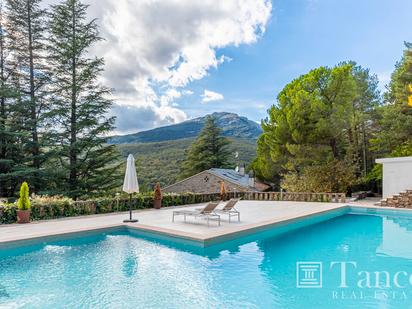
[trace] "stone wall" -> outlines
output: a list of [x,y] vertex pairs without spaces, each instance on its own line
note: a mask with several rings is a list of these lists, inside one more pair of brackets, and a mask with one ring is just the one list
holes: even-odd
[[[206,171],[200,173],[162,189],[163,192],[184,193],[184,192],[201,193],[213,193],[220,192],[221,179],[215,175]],[[247,189],[236,185],[225,180],[225,187],[227,192],[243,192],[247,190]]]
[[245,200],[251,200],[274,201],[295,201],[318,202],[329,202],[344,203],[346,200],[346,193],[322,193],[300,192],[241,192],[236,194],[234,197],[240,197]]

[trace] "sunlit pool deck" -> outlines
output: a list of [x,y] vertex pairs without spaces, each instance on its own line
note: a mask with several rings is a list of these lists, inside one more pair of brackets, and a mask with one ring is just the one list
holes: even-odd
[[188,217],[186,224],[181,217],[176,217],[175,222],[172,222],[172,212],[183,207],[187,209],[195,209],[204,204],[176,207],[169,207],[158,210],[152,209],[133,211],[134,217],[139,219],[138,223],[123,224],[123,219],[128,218],[128,213],[120,213],[77,217],[35,222],[24,225],[13,224],[0,226],[0,249],[16,245],[29,244],[33,242],[53,240],[55,238],[59,239],[63,236],[70,237],[77,233],[95,232],[128,228],[135,229],[139,232],[147,232],[161,236],[174,237],[195,242],[203,246],[216,242],[237,237],[237,236],[261,230],[269,227],[280,226],[306,218],[315,217],[334,212],[345,212],[349,205],[372,209],[376,208],[371,202],[351,203],[331,203],[260,201],[240,201],[236,207],[241,213],[240,223],[235,220],[229,223],[226,215],[221,215],[221,225],[217,226],[217,222],[211,220],[209,228],[204,219]]

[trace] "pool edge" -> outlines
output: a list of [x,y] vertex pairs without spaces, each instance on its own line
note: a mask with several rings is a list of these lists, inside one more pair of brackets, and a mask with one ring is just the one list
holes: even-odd
[[347,204],[343,204],[336,208],[323,210],[290,218],[279,218],[246,225],[231,231],[217,232],[211,236],[203,237],[197,234],[141,224],[135,225],[122,223],[92,228],[79,228],[75,230],[31,236],[29,235],[25,238],[0,241],[0,249],[7,249],[17,247],[58,240],[64,240],[81,236],[112,232],[125,230],[134,232],[138,235],[148,236],[153,238],[166,239],[177,242],[186,242],[197,247],[207,247],[252,234],[266,231],[275,228],[284,228],[284,232],[318,223],[345,214],[395,215],[405,215],[412,218],[412,209],[403,209],[375,206],[364,206]]

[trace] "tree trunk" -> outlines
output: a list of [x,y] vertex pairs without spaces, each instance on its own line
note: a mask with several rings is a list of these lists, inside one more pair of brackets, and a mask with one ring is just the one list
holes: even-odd
[[[70,126],[71,130],[70,141],[70,152],[69,156],[70,164],[70,177],[69,181],[71,192],[75,191],[77,187],[77,151],[76,147],[77,137],[77,130],[76,125],[77,121],[76,98],[76,62],[75,53],[73,50],[72,60],[72,73],[71,106],[71,113]],[[75,37],[76,33],[75,24],[75,7],[73,2],[72,7],[72,46],[74,50],[75,47]],[[77,198],[76,193],[74,198]]]
[[[0,152],[0,158],[3,159],[5,158],[6,152],[4,131],[5,131],[6,110],[5,103],[5,98],[3,94],[0,101],[1,103],[0,110],[0,129],[2,133],[1,135],[0,144],[1,147]],[[3,35],[4,31],[3,27],[1,25],[1,29],[2,33],[0,39],[0,78],[1,88],[4,90],[5,83],[4,78],[4,39]]]
[[[5,99],[4,94],[0,100],[0,130],[1,134],[0,139],[0,160],[5,159],[6,157],[6,139],[5,134],[6,114]],[[5,82],[4,81],[4,36],[3,38],[4,32],[3,25],[1,25],[1,31],[2,31],[0,39],[0,78],[1,87],[4,91]],[[3,180],[0,180],[0,197],[5,195],[6,187]],[[0,173],[6,172],[1,167],[0,169]]]
[[[33,43],[33,39],[31,19],[31,5],[32,4],[28,3],[27,10],[28,16],[28,43],[29,55],[30,93],[30,101],[31,131],[33,144],[32,146],[33,166],[36,170],[40,170],[39,151],[39,145],[38,134],[36,108],[37,103],[36,100],[35,89],[34,74]],[[37,180],[33,184],[33,190],[37,191],[38,188],[36,188]],[[35,179],[37,175],[35,171]]]
[[339,157],[339,153],[337,147],[337,143],[336,138],[335,140],[334,138],[330,140],[330,147],[331,147],[334,159],[338,159]]
[[368,161],[367,150],[368,146],[367,141],[365,124],[366,123],[362,122],[363,140],[362,146],[363,162],[363,176],[367,176],[366,175],[368,171]]

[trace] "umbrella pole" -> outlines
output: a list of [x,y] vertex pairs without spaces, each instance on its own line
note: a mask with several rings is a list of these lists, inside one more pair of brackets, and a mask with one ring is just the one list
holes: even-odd
[[129,194],[129,218],[128,220],[124,220],[123,222],[128,223],[133,222],[131,223],[135,222],[139,222],[138,221],[137,219],[132,219],[132,194]]
[[129,208],[130,222],[132,219],[132,194],[129,194]]

